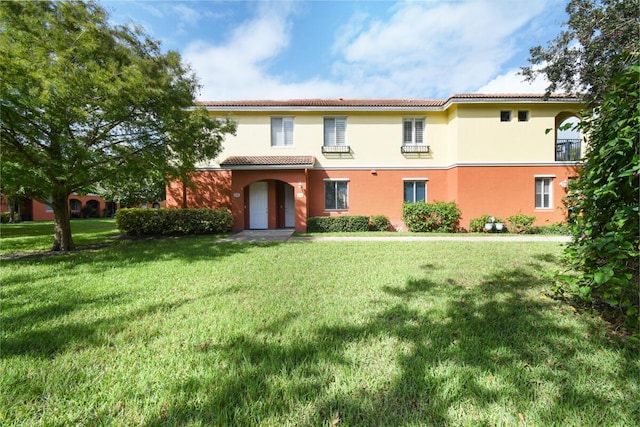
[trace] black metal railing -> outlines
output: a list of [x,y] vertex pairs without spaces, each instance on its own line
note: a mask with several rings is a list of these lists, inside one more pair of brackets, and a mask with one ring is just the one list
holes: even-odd
[[406,153],[429,153],[430,149],[428,145],[406,144],[405,144],[401,146],[401,153],[405,154]]
[[322,146],[322,153],[349,153],[351,152],[350,147],[351,146],[345,145],[334,145],[330,146]]
[[555,161],[577,161],[581,159],[581,139],[559,139],[556,142]]

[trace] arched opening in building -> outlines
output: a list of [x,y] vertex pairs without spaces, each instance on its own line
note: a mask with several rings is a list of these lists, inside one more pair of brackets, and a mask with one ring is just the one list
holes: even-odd
[[576,114],[571,112],[562,112],[556,116],[556,120],[555,133],[556,131],[555,158],[556,161],[579,161],[584,154],[584,146],[579,129],[576,128],[580,120]]

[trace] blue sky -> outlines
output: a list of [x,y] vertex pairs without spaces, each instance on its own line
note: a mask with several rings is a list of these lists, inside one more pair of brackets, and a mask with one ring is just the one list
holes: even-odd
[[195,71],[203,87],[198,98],[203,100],[276,99],[309,98],[446,98],[455,93],[543,93],[547,83],[541,80],[533,84],[524,83],[515,73],[527,63],[529,48],[540,44],[545,45],[558,34],[566,17],[564,0],[469,0],[365,1],[129,1],[104,0],[100,3],[109,11],[113,24],[136,23],[153,38],[161,41],[164,50],[177,50]]

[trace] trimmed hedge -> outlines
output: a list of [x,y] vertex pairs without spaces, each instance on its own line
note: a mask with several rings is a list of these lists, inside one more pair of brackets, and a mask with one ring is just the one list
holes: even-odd
[[535,231],[533,225],[536,219],[536,216],[530,216],[522,214],[516,214],[507,218],[509,224],[509,230],[517,234],[531,234]]
[[131,236],[170,235],[213,234],[230,231],[233,223],[233,218],[230,212],[226,209],[156,209],[124,208],[117,211],[115,216],[117,228],[124,234]]
[[369,231],[388,231],[391,227],[390,221],[387,216],[381,215],[372,215],[369,220]]
[[427,203],[422,201],[414,203],[404,203],[402,218],[410,231],[415,232],[440,232],[449,233],[458,231],[461,212],[455,202],[441,202]]
[[312,217],[307,220],[307,232],[358,232],[369,231],[369,216],[336,216],[332,217]]

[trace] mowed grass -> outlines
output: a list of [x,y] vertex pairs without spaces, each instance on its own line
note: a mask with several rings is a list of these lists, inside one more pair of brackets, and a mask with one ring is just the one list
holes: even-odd
[[[37,222],[23,222],[15,224],[0,224],[0,255],[20,252],[49,250],[53,245],[53,240],[54,226],[52,221],[39,221]],[[71,221],[71,225],[74,243],[78,245],[99,244],[119,235],[114,219],[77,219]]]
[[199,237],[117,242],[109,247],[64,255],[2,260],[1,406],[0,425],[65,425],[330,426],[526,425],[530,426],[599,425],[637,425],[640,418],[640,364],[637,347],[609,338],[604,322],[545,296],[546,274],[556,268],[562,248],[559,243],[423,242],[352,242],[218,243],[214,237]]

